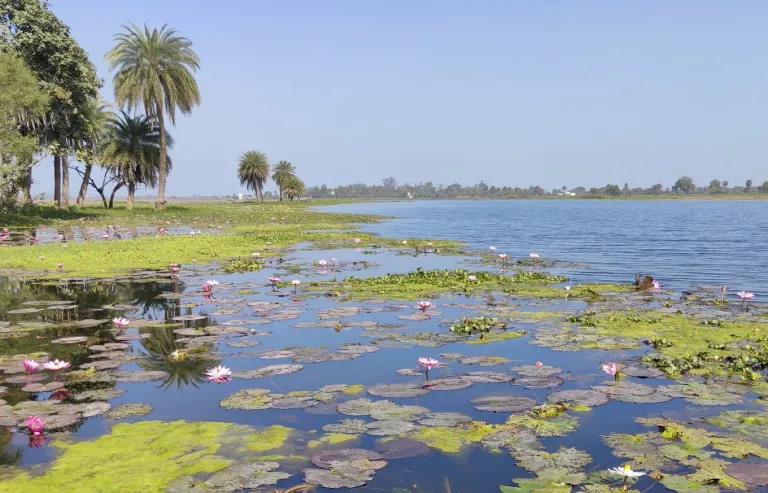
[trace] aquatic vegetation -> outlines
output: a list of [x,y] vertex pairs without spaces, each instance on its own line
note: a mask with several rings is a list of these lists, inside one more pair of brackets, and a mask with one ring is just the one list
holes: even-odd
[[242,273],[262,270],[264,266],[261,262],[248,259],[239,258],[237,259],[231,260],[225,263],[223,269],[227,273]]
[[25,371],[30,373],[39,370],[40,366],[40,364],[36,361],[32,359],[28,359],[26,357],[23,361],[23,366]]
[[228,368],[220,365],[208,369],[206,372],[206,375],[209,381],[217,383],[229,382],[231,380],[232,374],[231,370]]
[[118,420],[123,419],[129,416],[143,416],[149,414],[152,410],[152,406],[146,404],[125,403],[127,404],[121,404],[113,408],[105,413],[105,416],[110,419]]
[[65,491],[75,483],[82,493],[122,493],[128,491],[139,491],[149,493],[162,493],[171,481],[183,476],[217,472],[231,464],[232,460],[216,455],[223,445],[248,428],[226,423],[145,421],[131,424],[119,424],[113,427],[109,433],[92,440],[72,442],[54,441],[53,445],[62,451],[46,472],[33,476],[24,471],[11,471],[0,483],[0,492],[17,493],[22,491],[30,493],[42,493],[60,489]]
[[423,366],[425,369],[428,376],[428,374],[430,369],[439,365],[439,361],[435,359],[431,358],[420,357],[418,360],[419,365]]
[[325,445],[334,445],[351,441],[358,439],[359,435],[355,434],[335,433],[329,433],[315,440],[310,440],[307,444],[307,448],[316,448]]
[[489,332],[495,328],[506,328],[507,324],[496,319],[492,319],[484,317],[469,318],[468,316],[465,316],[460,323],[450,327],[451,332],[473,335],[479,333]]
[[30,416],[26,418],[25,423],[27,427],[33,435],[40,435],[43,430],[45,426],[45,421],[41,418],[37,416]]
[[280,425],[273,425],[262,431],[253,433],[246,437],[244,442],[247,449],[257,452],[265,452],[283,447],[293,432],[293,429]]
[[56,359],[53,361],[49,361],[42,364],[44,368],[53,372],[56,372],[70,367],[71,363]]
[[618,377],[619,373],[619,367],[613,362],[607,362],[609,363],[602,364],[601,367],[602,370],[609,375]]
[[518,415],[514,414],[508,417],[506,424],[530,429],[538,436],[542,437],[559,436],[564,436],[573,431],[578,427],[578,420],[567,414],[552,418],[544,419],[536,416],[535,412],[522,415]]
[[431,448],[433,448],[445,453],[458,453],[465,447],[473,443],[478,443],[488,434],[493,430],[492,426],[482,422],[474,422],[467,425],[448,427],[437,426],[435,427],[423,427],[405,435],[410,439],[422,442]]

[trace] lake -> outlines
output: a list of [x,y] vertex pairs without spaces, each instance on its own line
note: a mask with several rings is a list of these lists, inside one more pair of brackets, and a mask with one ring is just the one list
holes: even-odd
[[525,257],[531,252],[538,252],[541,256],[586,263],[589,268],[578,273],[577,279],[601,282],[632,281],[637,273],[650,274],[662,281],[665,286],[682,289],[697,285],[726,285],[737,290],[747,289],[768,296],[768,201],[537,200],[479,201],[462,200],[456,201],[367,202],[321,207],[325,211],[366,213],[393,216],[400,219],[364,226],[363,230],[396,237],[429,237],[460,240],[480,250],[492,245],[514,257]]
[[[263,256],[263,269],[226,274],[223,262],[181,265],[179,270],[144,270],[108,279],[50,280],[16,275],[0,279],[0,493],[63,491],[108,492],[274,492],[309,483],[319,492],[465,493],[622,492],[622,478],[607,471],[627,464],[645,475],[627,482],[631,492],[756,491],[768,482],[767,348],[762,333],[766,318],[768,204],[762,202],[550,201],[366,202],[326,207],[322,210],[390,215],[398,218],[360,228],[398,241],[387,244],[374,238],[354,242],[354,235],[336,244],[301,244]],[[65,360],[72,366],[59,372],[24,370],[22,359]],[[636,273],[650,274],[664,282],[661,289],[638,292],[630,285]],[[469,247],[435,252],[416,238],[460,240]],[[205,372],[219,364],[232,370],[231,380],[210,381]],[[23,423],[32,414],[47,422],[42,435],[32,435]],[[488,252],[489,244],[512,257],[507,265]],[[734,292],[745,288],[758,295],[743,305]],[[434,358],[440,362],[427,372],[418,358]],[[714,287],[729,285],[725,301]],[[542,259],[531,262],[528,253],[538,252]],[[125,316],[127,327],[112,321]]]

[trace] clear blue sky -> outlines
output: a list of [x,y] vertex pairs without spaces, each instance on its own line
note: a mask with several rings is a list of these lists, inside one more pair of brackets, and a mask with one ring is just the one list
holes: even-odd
[[[767,179],[766,146],[768,139],[768,1],[698,0],[625,2],[584,0],[571,2],[412,0],[151,1],[53,0],[53,9],[72,29],[73,35],[88,52],[105,81],[104,96],[112,101],[111,77],[103,60],[115,32],[127,21],[157,25],[168,23],[192,40],[203,64],[198,76],[203,104],[175,127],[174,169],[168,185],[169,194],[220,194],[241,191],[235,172],[238,155],[247,150],[263,150],[273,161],[289,159],[307,184],[377,183],[392,175],[400,181],[471,184],[482,180],[496,185],[587,186],[629,182],[630,186],[671,185],[679,175],[688,174],[700,185],[714,178],[741,185],[748,177],[759,183]],[[52,174],[48,166],[35,172],[36,190],[51,190]]]

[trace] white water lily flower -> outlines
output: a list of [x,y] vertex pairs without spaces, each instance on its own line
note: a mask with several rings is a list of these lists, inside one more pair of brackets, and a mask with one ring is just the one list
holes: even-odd
[[646,472],[638,471],[633,471],[628,464],[623,467],[608,468],[609,473],[627,478],[638,478],[647,474]]

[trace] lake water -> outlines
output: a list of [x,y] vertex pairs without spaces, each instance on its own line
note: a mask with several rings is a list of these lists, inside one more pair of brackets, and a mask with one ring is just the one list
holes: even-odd
[[[504,293],[436,296],[431,316],[421,320],[414,303],[380,298],[357,302],[305,289],[311,282],[458,267],[497,273],[498,264],[481,262],[475,253],[465,256],[417,255],[409,248],[379,248],[351,243],[325,251],[304,244],[280,253],[284,261],[269,260],[262,271],[225,275],[220,264],[182,266],[179,274],[149,271],[107,281],[47,282],[0,278],[0,417],[0,475],[32,470],[32,483],[0,481],[0,493],[38,493],[63,477],[47,467],[73,450],[50,445],[57,440],[99,440],[117,423],[136,424],[147,420],[234,423],[252,428],[220,449],[241,466],[268,455],[289,478],[259,489],[238,487],[247,477],[205,491],[283,491],[304,481],[305,468],[318,472],[308,459],[319,451],[353,447],[382,452],[389,463],[354,491],[404,493],[492,493],[520,478],[548,477],[549,487],[562,480],[618,487],[621,483],[604,471],[640,459],[618,455],[602,438],[610,433],[643,434],[657,431],[634,421],[639,417],[659,416],[703,425],[703,419],[727,410],[747,410],[765,414],[756,394],[744,387],[726,392],[723,405],[697,405],[697,396],[665,395],[664,402],[634,403],[677,383],[656,373],[655,378],[624,377],[639,395],[609,400],[600,391],[589,409],[571,410],[553,422],[565,428],[556,431],[519,429],[502,444],[454,441],[455,450],[439,451],[440,440],[426,448],[420,440],[391,441],[395,432],[376,428],[383,423],[412,431],[429,429],[424,412],[452,412],[493,425],[502,425],[514,413],[477,410],[472,400],[484,396],[513,396],[543,405],[550,393],[565,390],[591,391],[592,387],[612,384],[599,367],[604,361],[624,361],[628,368],[649,348],[639,342],[625,349],[562,351],[535,339],[541,332],[578,330],[578,324],[563,324],[563,316],[591,308],[584,300],[527,298]],[[560,270],[576,281],[631,282],[640,271],[660,278],[668,289],[657,296],[631,293],[603,303],[602,309],[698,310],[695,316],[732,320],[742,315],[738,306],[714,307],[680,300],[679,290],[698,285],[724,285],[768,295],[766,236],[768,229],[768,203],[757,202],[518,201],[496,202],[453,201],[344,204],[326,210],[392,215],[399,218],[362,227],[389,237],[453,239],[484,252],[490,244],[516,258],[536,250],[543,257],[585,264]],[[149,414],[118,419],[108,414],[82,416],[70,427],[46,430],[44,443],[35,442],[19,424],[26,405],[52,422],[88,402],[96,405],[149,404]],[[28,387],[26,383],[51,383],[51,375],[24,377],[19,355],[36,353],[39,360],[61,358],[80,371],[96,363],[97,371],[81,380],[65,380],[70,397]],[[451,321],[480,314],[508,320],[510,330],[525,332],[519,338],[478,345],[476,338],[447,339]],[[367,411],[342,413],[337,405],[360,399],[384,400],[373,387],[394,382],[426,390],[421,396],[388,398],[398,406],[384,417]],[[277,425],[293,429],[286,444],[258,452],[240,447],[252,432]],[[526,388],[506,380],[523,376],[514,368],[539,362],[556,368],[551,388]],[[245,389],[263,389],[277,399],[263,409],[240,409],[223,406],[229,396]],[[312,443],[328,434],[322,427],[344,424],[356,429],[337,444]],[[218,363],[233,369],[233,380],[219,385],[207,382],[204,371]],[[90,484],[89,475],[103,474],[87,462],[63,475],[76,484]],[[418,357],[434,357],[444,363],[426,375],[401,371],[416,369]],[[320,401],[319,388],[338,384],[365,386],[359,394],[326,393]],[[303,282],[296,295],[288,286],[276,292],[267,279],[274,275]],[[670,492],[655,479],[644,475],[634,486],[638,492]],[[104,467],[125,468],[127,456],[144,453],[144,445],[109,458]],[[664,470],[683,476],[698,469],[695,462],[664,464]],[[302,365],[291,374],[249,375],[275,365]],[[499,381],[462,384],[477,371],[492,371]],[[436,378],[460,377],[456,390],[431,388]],[[482,356],[506,358],[486,367],[464,358]],[[201,492],[200,487],[176,481],[171,492]],[[131,484],[112,490],[118,493],[156,491]],[[417,418],[403,416],[399,406],[422,406]],[[131,320],[127,329],[116,329],[110,320],[120,315]],[[211,296],[200,288],[210,278],[220,282]],[[174,350],[189,351],[190,358],[180,363],[171,359]],[[754,441],[768,448],[768,433],[761,427]],[[538,311],[557,311],[556,319],[536,320]],[[717,453],[707,447],[690,451],[705,459]],[[315,261],[335,257],[334,265],[320,268]],[[762,309],[755,303],[749,316],[755,321]],[[106,391],[106,396],[82,397],[91,391]],[[710,484],[707,493],[729,490]],[[746,462],[763,464],[767,461],[751,457]],[[467,433],[479,424],[459,426]],[[317,492],[340,491],[318,486]],[[61,339],[81,335],[84,340]],[[342,420],[363,420],[353,425]]]
[[587,263],[589,268],[576,274],[576,280],[604,282],[632,281],[637,273],[650,274],[662,281],[667,288],[682,289],[697,285],[726,285],[735,290],[746,290],[768,296],[768,201],[653,201],[597,200],[532,200],[480,201],[463,200],[459,201],[431,201],[356,203],[322,207],[326,211],[367,213],[394,216],[399,220],[362,226],[365,230],[396,237],[429,237],[462,241],[474,248],[485,249],[491,245],[513,257],[527,257],[530,252],[538,252],[543,257]]

